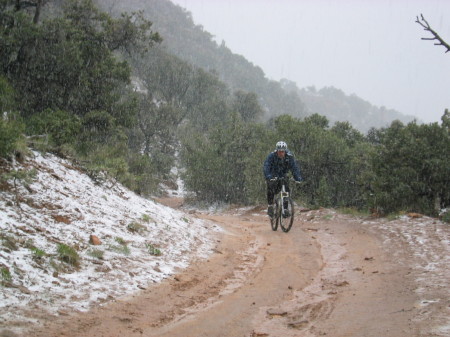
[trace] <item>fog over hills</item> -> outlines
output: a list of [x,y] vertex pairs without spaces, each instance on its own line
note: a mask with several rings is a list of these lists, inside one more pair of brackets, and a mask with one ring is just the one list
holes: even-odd
[[424,29],[428,24],[445,41],[450,41],[450,17],[444,13],[450,13],[450,2],[446,0],[381,0],[377,1],[365,0],[317,1],[265,0],[217,1],[195,0],[170,0],[191,12],[195,23],[202,25],[220,45],[223,40],[234,53],[244,55],[247,59],[261,67],[269,78],[277,81],[285,78],[295,82],[301,88],[314,86],[318,89],[325,87],[335,87],[350,95],[354,94],[375,105],[397,110],[404,114],[409,114],[428,123],[439,122],[445,110],[450,104],[447,90],[450,86],[450,78],[446,75],[450,60],[445,43],[441,45],[431,32]]
[[103,0],[99,2],[103,10],[116,15],[121,12],[142,10],[147,18],[153,22],[152,29],[160,33],[164,40],[160,47],[193,65],[214,73],[234,91],[239,90],[256,93],[262,106],[266,112],[265,119],[286,113],[301,118],[314,113],[318,113],[327,117],[331,125],[336,121],[347,121],[364,133],[372,127],[378,128],[387,126],[394,120],[399,120],[405,123],[412,121],[415,117],[404,115],[397,111],[383,107],[379,107],[353,94],[349,95],[338,88],[329,87],[321,88],[298,88],[296,83],[287,80],[275,81],[269,79],[261,68],[229,49],[224,40],[220,45],[214,40],[214,36],[205,30],[202,26],[195,23],[191,13],[167,0],[132,0],[125,2],[119,2],[111,0]]

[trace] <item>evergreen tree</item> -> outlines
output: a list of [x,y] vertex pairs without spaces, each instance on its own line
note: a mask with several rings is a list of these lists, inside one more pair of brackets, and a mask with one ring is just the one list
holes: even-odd
[[373,194],[372,203],[386,212],[399,211],[417,211],[432,215],[436,215],[440,208],[447,207],[450,201],[450,151],[450,135],[444,125],[440,126],[436,123],[419,125],[414,122],[406,126],[395,121],[391,126],[383,131],[381,135],[381,143],[378,147],[377,155],[372,159],[372,169],[374,173],[374,178],[372,184]]

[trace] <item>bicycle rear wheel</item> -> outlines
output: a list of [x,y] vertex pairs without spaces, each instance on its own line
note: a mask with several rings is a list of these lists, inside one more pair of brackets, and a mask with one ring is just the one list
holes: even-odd
[[277,230],[279,221],[279,211],[278,204],[276,201],[273,205],[273,215],[270,219],[271,225],[272,230],[275,231]]
[[287,215],[285,214],[281,214],[280,218],[280,226],[283,232],[289,232],[292,226],[294,218],[294,206],[293,202],[289,197],[288,202],[288,211]]

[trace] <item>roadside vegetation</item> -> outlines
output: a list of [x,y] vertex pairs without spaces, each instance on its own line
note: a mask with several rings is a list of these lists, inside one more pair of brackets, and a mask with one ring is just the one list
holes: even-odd
[[[113,17],[99,10],[91,0],[68,0],[62,7],[50,2],[37,2],[31,7],[17,5],[20,1],[0,0],[0,157],[4,160],[21,160],[28,147],[69,157],[82,165],[92,178],[100,183],[121,183],[143,196],[157,195],[159,183],[172,179],[171,168],[180,164],[185,187],[198,201],[255,204],[265,202],[265,184],[262,173],[262,162],[277,140],[285,140],[300,163],[305,182],[295,195],[303,203],[311,207],[335,207],[374,212],[381,215],[403,211],[413,211],[435,216],[450,205],[450,112],[443,113],[441,123],[426,124],[394,122],[384,128],[373,128],[364,135],[348,122],[335,122],[332,126],[327,118],[316,113],[308,116],[280,114],[267,121],[262,119],[264,109],[256,93],[233,89],[219,79],[216,73],[206,71],[184,61],[158,46],[164,37],[152,30],[152,23],[139,12]],[[76,264],[77,259],[61,249],[61,259]],[[144,225],[130,224],[129,231],[141,231]],[[15,172],[1,172],[4,182]],[[159,250],[149,244],[149,253],[157,255]],[[126,245],[116,245],[110,249],[125,249]],[[7,271],[2,272],[2,279],[7,280]]]

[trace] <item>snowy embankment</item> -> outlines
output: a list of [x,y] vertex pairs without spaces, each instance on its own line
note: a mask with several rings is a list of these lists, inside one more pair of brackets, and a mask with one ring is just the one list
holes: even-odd
[[3,166],[1,171],[36,169],[36,175],[28,188],[18,182],[15,188],[13,180],[0,184],[0,266],[1,270],[0,303],[0,327],[8,322],[7,326],[25,327],[31,323],[37,323],[36,310],[43,315],[61,314],[71,310],[87,311],[93,304],[100,304],[147,287],[148,283],[158,282],[174,273],[177,269],[187,267],[194,258],[206,258],[214,247],[212,232],[221,229],[215,225],[192,218],[185,214],[140,197],[119,185],[106,183],[98,185],[83,172],[67,161],[50,154],[43,156],[35,151],[34,157],[8,167]]

